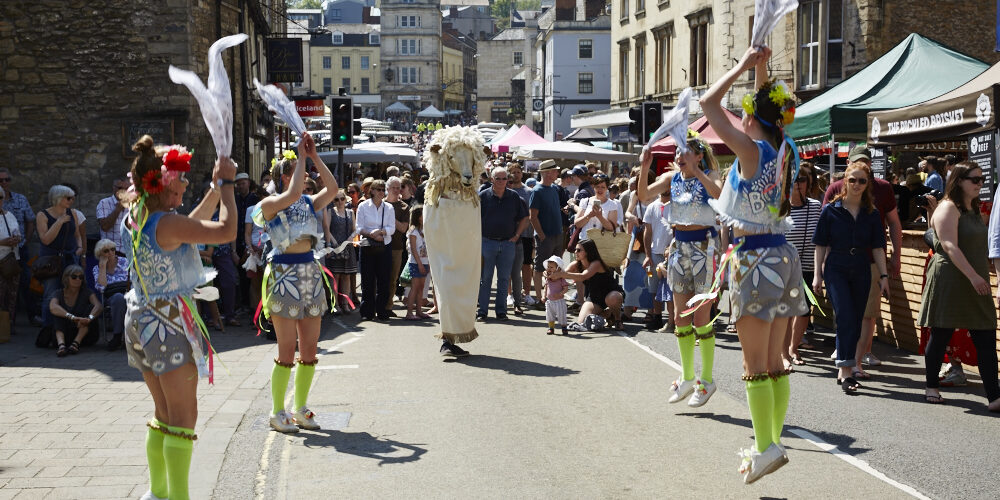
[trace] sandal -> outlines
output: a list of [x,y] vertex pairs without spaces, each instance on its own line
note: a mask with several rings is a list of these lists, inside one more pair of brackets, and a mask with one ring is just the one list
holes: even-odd
[[858,389],[862,387],[858,381],[852,377],[848,377],[842,380],[838,378],[838,381],[841,385],[843,391],[847,394],[852,394],[857,393]]
[[726,329],[727,333],[737,333],[737,329],[735,325],[733,324],[729,324]]
[[411,321],[415,321],[420,319],[416,314],[410,313],[403,318],[406,320]]
[[807,342],[803,340],[799,345],[798,348],[801,349],[812,350],[816,350],[816,346]]
[[417,313],[417,317],[422,320],[433,319],[431,318],[433,317],[428,314],[421,312],[419,313]]
[[80,344],[76,341],[73,341],[68,347],[67,349],[69,353],[74,355],[79,353]]
[[58,344],[57,356],[60,357],[65,357],[68,353],[67,348],[65,343],[62,343]]
[[857,379],[866,380],[870,380],[872,377],[869,373],[858,370],[856,370],[852,372],[852,377]]
[[804,360],[800,357],[800,356],[796,355],[791,358],[792,360],[792,364],[794,365],[801,366],[806,364]]
[[935,395],[925,391],[924,399],[926,403],[933,404],[944,404],[945,402],[944,398],[939,393]]

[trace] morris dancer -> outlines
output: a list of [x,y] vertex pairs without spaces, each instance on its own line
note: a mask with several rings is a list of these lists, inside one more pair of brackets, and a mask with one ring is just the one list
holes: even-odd
[[[221,244],[234,240],[238,224],[234,193],[235,164],[227,157],[218,158],[213,173],[212,188],[188,217],[172,212],[180,206],[188,183],[184,175],[190,168],[190,155],[183,147],[173,146],[167,150],[154,148],[153,139],[146,134],[131,148],[140,155],[133,162],[130,175],[136,197],[121,231],[125,246],[124,250],[132,268],[131,278],[133,286],[126,296],[125,340],[129,365],[139,369],[154,401],[156,417],[147,424],[146,451],[149,465],[150,489],[142,499],[188,499],[188,479],[197,415],[197,384],[199,376],[211,378],[211,346],[201,340],[208,335],[191,296],[196,287],[213,278],[202,266],[195,244]],[[210,220],[216,209],[220,211],[218,221]]]
[[[713,376],[715,336],[711,301],[702,301],[693,312],[688,310],[688,302],[697,295],[711,292],[718,260],[718,233],[716,229],[716,213],[707,202],[718,197],[722,190],[722,183],[718,173],[718,164],[710,145],[689,129],[686,151],[676,156],[674,172],[667,172],[647,187],[648,174],[652,161],[652,154],[645,152],[638,180],[637,193],[642,203],[648,203],[662,192],[670,192],[671,201],[668,221],[673,229],[673,240],[668,250],[669,289],[673,292],[675,335],[678,341],[683,374],[671,385],[669,403],[675,403],[689,397],[688,406],[697,407],[704,405],[717,389]],[[695,379],[694,356],[696,338],[699,342],[702,362],[701,377]]]
[[[739,470],[747,485],[783,466],[789,460],[780,439],[790,396],[788,373],[782,363],[783,339],[790,318],[802,315],[808,311],[797,250],[783,236],[791,224],[785,219],[790,211],[790,187],[798,172],[798,155],[793,143],[782,131],[794,118],[794,98],[781,82],[765,81],[771,49],[749,48],[740,62],[702,96],[701,105],[711,126],[738,157],[732,168],[719,198],[710,202],[722,221],[733,228],[736,241],[723,265],[724,270],[728,259],[729,288],[732,299],[731,317],[736,326],[743,353],[747,396],[755,437],[755,448],[741,451],[743,460]],[[743,132],[730,124],[720,100],[740,76],[756,66],[756,94],[744,96]]]
[[[261,312],[273,323],[278,345],[278,354],[271,376],[273,413],[269,424],[274,430],[285,433],[298,432],[299,428],[314,430],[319,428],[314,419],[315,414],[305,406],[316,368],[318,343],[322,316],[327,311],[327,299],[324,295],[324,269],[313,253],[323,241],[320,212],[331,202],[338,191],[336,179],[318,155],[312,137],[305,133],[298,147],[298,157],[288,152],[272,166],[271,173],[276,195],[265,198],[254,208],[253,219],[259,225],[266,228],[273,248],[269,255],[262,286]],[[313,160],[325,187],[313,196],[303,194],[306,175],[305,156]],[[284,400],[295,358],[296,342],[298,342],[299,357],[295,380],[294,413],[286,412]]]

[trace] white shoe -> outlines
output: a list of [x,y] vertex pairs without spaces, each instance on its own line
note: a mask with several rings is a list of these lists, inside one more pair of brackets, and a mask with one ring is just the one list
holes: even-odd
[[299,428],[294,423],[290,414],[286,410],[282,410],[274,414],[270,419],[270,427],[278,432],[287,433],[295,433],[299,431]]
[[508,307],[513,307],[514,305],[514,299],[512,295],[508,295],[507,298],[506,303]]
[[314,421],[315,414],[307,408],[302,408],[294,413],[292,416],[293,421],[298,427],[309,430],[317,430],[321,427]]
[[158,497],[151,492],[152,491],[147,491],[141,498],[140,496],[140,500],[169,500],[165,498]]
[[717,385],[714,383],[703,383],[702,381],[698,380],[695,385],[693,393],[688,401],[687,405],[690,407],[699,407],[707,403],[710,398],[717,391]]
[[872,353],[870,352],[863,355],[863,362],[870,366],[879,366],[883,363]]
[[777,470],[788,462],[787,455],[784,454],[784,448],[777,444],[772,443],[762,454],[751,448],[743,449],[737,454],[743,458],[738,472],[744,475],[744,480],[745,484],[751,484],[762,477]]
[[673,382],[669,390],[671,394],[670,398],[668,399],[668,403],[675,403],[688,397],[694,391],[695,381],[694,379],[690,380],[681,380],[680,378]]
[[837,350],[835,349],[832,354],[831,353],[830,359],[835,360],[837,360]]

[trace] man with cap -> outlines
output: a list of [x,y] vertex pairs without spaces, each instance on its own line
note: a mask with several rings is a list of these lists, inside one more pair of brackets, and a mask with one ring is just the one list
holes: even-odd
[[544,160],[539,166],[539,173],[541,180],[530,192],[528,203],[530,222],[535,232],[535,239],[534,243],[535,251],[533,282],[536,297],[540,300],[544,300],[542,292],[542,278],[541,273],[545,270],[544,264],[551,257],[560,255],[562,248],[562,219],[560,199],[558,189],[554,184],[559,172],[555,160]]
[[589,181],[590,179],[590,175],[587,167],[583,164],[578,164],[572,169],[571,173],[577,178],[578,187],[574,195],[574,199],[578,204],[582,199],[593,197],[595,192]]
[[[883,231],[888,227],[890,240],[892,244],[892,253],[888,265],[888,274],[895,279],[899,278],[901,263],[902,228],[892,185],[887,181],[873,177],[870,170],[871,160],[868,148],[865,144],[860,144],[851,149],[848,159],[849,164],[860,160],[868,165],[874,203],[880,214]],[[861,367],[863,362],[871,366],[879,366],[882,362],[871,353],[871,349],[876,321],[880,316],[880,298],[878,284],[880,274],[872,262],[872,283],[862,325],[862,332],[857,349],[857,365],[859,372],[854,375],[855,378],[866,379],[871,377]],[[843,190],[844,179],[831,183],[824,196],[823,205],[829,203],[834,196]]]

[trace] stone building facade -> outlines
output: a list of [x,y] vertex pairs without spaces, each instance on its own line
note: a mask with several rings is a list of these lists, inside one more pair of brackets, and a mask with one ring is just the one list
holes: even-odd
[[[477,77],[477,110],[479,120],[503,123],[524,123],[525,97],[525,75],[529,75],[536,67],[533,50],[531,45],[538,28],[507,28],[491,39],[477,42],[478,56],[476,65]],[[518,83],[520,92],[515,92],[515,87]]]
[[354,104],[362,106],[364,116],[371,117],[378,115],[380,104],[379,92],[380,72],[380,37],[378,25],[358,24],[332,24],[327,27],[331,33],[311,35],[309,52],[310,70],[309,85],[312,91],[320,95],[329,96],[337,95],[339,88],[344,88],[348,94],[354,97]]
[[382,42],[381,47],[382,76],[381,97],[383,109],[398,101],[410,106],[412,110],[418,111],[430,105],[442,109],[441,69],[442,53],[441,47],[442,16],[439,0],[383,0],[380,5]]
[[265,39],[276,26],[283,32],[284,1],[228,0],[217,2],[178,0],[38,0],[31,2],[0,2],[0,161],[15,173],[14,190],[25,194],[36,211],[45,207],[48,187],[57,183],[74,183],[79,190],[75,207],[86,213],[91,232],[96,232],[95,207],[100,198],[108,197],[113,178],[126,174],[132,161],[131,143],[143,132],[150,132],[158,143],[182,143],[195,150],[190,177],[193,188],[212,168],[215,158],[214,145],[204,125],[197,103],[185,87],[172,83],[166,74],[169,65],[192,70],[206,79],[208,70],[206,58],[209,46],[219,37],[244,32],[251,36],[247,42],[223,54],[231,81],[234,107],[233,160],[256,177],[272,155],[273,119],[252,88],[252,77],[266,81]]

